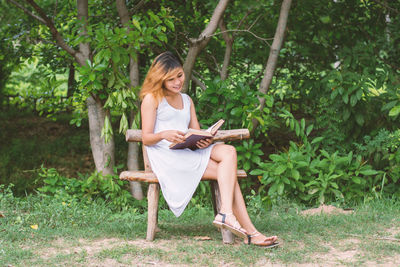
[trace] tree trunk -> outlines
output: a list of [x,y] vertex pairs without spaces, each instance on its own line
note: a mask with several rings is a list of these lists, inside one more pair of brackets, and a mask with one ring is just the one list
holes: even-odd
[[[264,75],[262,80],[260,84],[260,88],[259,91],[263,94],[267,93],[273,77],[276,67],[279,54],[283,41],[288,18],[288,16],[292,0],[283,0],[282,4],[279,18],[274,38],[273,42],[271,46],[269,55],[267,63],[264,71]],[[260,105],[260,109],[263,110],[265,103],[265,98],[261,96],[259,99]],[[258,125],[258,120],[254,119],[253,122],[253,131]]]
[[[128,143],[127,164],[128,170],[139,170],[139,147],[138,143]],[[123,26],[127,27],[128,31],[130,30],[129,24],[130,22],[129,13],[124,0],[116,0],[116,6],[121,22]],[[131,87],[135,87],[139,86],[139,66],[138,61],[136,56],[136,60],[131,57],[129,67],[129,73],[130,83]],[[130,188],[131,194],[134,198],[139,200],[143,199],[143,191],[140,183],[135,181],[130,181]],[[130,114],[130,124],[131,126],[136,114],[132,111]]]
[[114,154],[114,139],[112,135],[109,142],[105,144],[105,141],[101,134],[106,116],[110,119],[110,114],[104,110],[103,105],[99,99],[92,96],[90,96],[87,100],[88,116],[89,120],[90,142],[93,156],[96,168],[96,170],[104,174],[102,175],[113,174],[113,169],[115,161]]
[[72,97],[75,90],[76,83],[75,80],[75,68],[73,64],[71,63],[69,67],[68,83],[67,86],[67,98],[68,98]]
[[182,91],[185,92],[188,90],[188,86],[191,79],[191,75],[195,64],[196,59],[200,51],[206,46],[209,41],[211,37],[210,37],[216,30],[218,26],[220,20],[230,0],[220,0],[215,9],[209,23],[197,39],[191,39],[190,41],[188,54],[183,65],[185,76],[186,78],[183,87]]
[[[114,173],[113,169],[115,162],[115,156],[114,139],[113,135],[107,144],[101,134],[106,116],[110,119],[110,114],[104,109],[103,104],[97,97],[92,95],[86,101],[88,110],[90,141],[94,163],[95,161],[96,170],[104,175],[112,174]],[[77,18],[84,22],[80,32],[81,37],[87,35],[88,11],[88,0],[77,0]],[[81,42],[79,45],[79,58],[76,56],[77,60],[81,65],[86,64],[86,61],[90,59],[90,44]]]

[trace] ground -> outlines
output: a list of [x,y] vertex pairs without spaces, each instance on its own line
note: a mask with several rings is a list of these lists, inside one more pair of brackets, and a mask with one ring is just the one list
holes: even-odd
[[[145,233],[140,233],[141,237],[132,238],[110,237],[79,238],[59,237],[44,243],[38,242],[33,237],[21,248],[33,252],[30,260],[21,262],[21,267],[28,263],[32,266],[117,266],[275,266],[368,266],[400,266],[400,226],[396,217],[383,228],[379,229],[379,238],[374,231],[363,235],[335,232],[329,225],[333,223],[349,220],[347,226],[343,224],[338,227],[351,228],[352,216],[360,216],[350,211],[326,205],[316,208],[298,212],[299,219],[312,224],[321,224],[327,220],[328,226],[319,235],[313,232],[297,237],[295,228],[291,233],[280,235],[280,247],[272,249],[267,249],[244,245],[240,239],[236,239],[235,244],[222,244],[221,237],[213,227],[200,223],[194,226],[176,225],[174,219],[161,223],[161,229],[154,241],[147,241],[143,238]],[[199,235],[193,235],[196,231]]]

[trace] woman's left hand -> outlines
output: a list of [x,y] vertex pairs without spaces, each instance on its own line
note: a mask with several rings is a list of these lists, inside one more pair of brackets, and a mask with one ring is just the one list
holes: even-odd
[[206,139],[200,140],[196,143],[197,147],[201,149],[204,148],[205,148],[211,145],[213,141],[213,139],[212,138],[208,138]]

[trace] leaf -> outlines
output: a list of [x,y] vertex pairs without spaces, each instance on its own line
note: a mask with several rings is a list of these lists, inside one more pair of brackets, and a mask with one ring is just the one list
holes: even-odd
[[39,229],[38,228],[38,225],[36,224],[32,225],[30,225],[31,228],[35,230]]
[[89,74],[89,79],[90,81],[94,81],[96,78],[95,72],[94,74],[93,72]]
[[277,175],[279,175],[283,173],[287,168],[287,166],[285,165],[279,165],[275,170],[274,174]]
[[275,154],[271,154],[269,157],[272,161],[277,162],[278,162],[283,158],[279,155]]
[[331,157],[330,156],[330,154],[326,151],[322,149],[320,151],[322,155],[326,157],[327,158]]
[[129,125],[127,118],[125,114],[126,113],[122,113],[122,116],[120,121],[120,125],[119,132],[125,134],[128,129]]
[[316,188],[312,189],[311,188],[308,192],[308,194],[312,195],[318,192],[318,189]]
[[281,195],[283,194],[284,188],[284,183],[280,183],[278,186],[278,194]]
[[392,108],[389,112],[389,116],[394,117],[398,115],[399,115],[400,111],[400,105],[398,106],[396,106]]
[[350,99],[350,103],[353,108],[356,104],[358,100],[356,95],[354,94],[353,94]]
[[396,100],[394,101],[392,101],[388,103],[383,106],[382,105],[381,111],[383,111],[391,109],[399,102]]
[[110,88],[114,85],[115,81],[115,77],[114,73],[111,73],[111,74],[108,81],[107,86],[109,88]]
[[300,126],[297,122],[295,125],[295,130],[296,136],[300,136]]
[[167,26],[173,31],[175,30],[175,28],[173,22],[170,20],[166,20],[164,21]]
[[253,170],[248,174],[253,175],[259,175],[264,173],[265,171],[259,169],[255,169]]
[[331,18],[328,16],[324,16],[320,17],[320,19],[322,23],[327,24],[331,22]]
[[345,104],[348,104],[349,98],[347,92],[343,95],[342,94],[342,99]]
[[139,21],[134,18],[132,20],[133,25],[140,31],[141,31],[141,27]]
[[345,110],[344,108],[343,115],[343,120],[346,121],[348,120],[351,114],[350,110],[346,108]]
[[194,239],[200,241],[212,240],[211,237],[207,236],[195,236]]
[[292,177],[297,180],[300,178],[300,174],[298,170],[294,169],[292,169],[291,174],[292,172]]
[[322,141],[324,138],[325,137],[317,137],[313,139],[311,143],[312,144],[318,143]]
[[361,90],[360,88],[358,91],[357,89],[356,96],[358,100],[360,100],[362,96],[363,92],[362,88]]
[[363,126],[364,122],[364,118],[362,114],[358,113],[356,113],[355,117],[356,121],[359,126]]
[[306,135],[308,136],[311,132],[312,131],[314,126],[312,125],[314,124],[312,124],[308,126],[306,130]]
[[360,173],[367,176],[370,175],[374,175],[378,174],[378,171],[370,169],[366,169],[368,170],[360,170]]

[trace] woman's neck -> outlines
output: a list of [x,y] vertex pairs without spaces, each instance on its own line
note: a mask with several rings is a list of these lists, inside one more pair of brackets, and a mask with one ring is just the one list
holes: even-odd
[[164,90],[164,96],[169,99],[174,99],[178,97],[180,97],[180,94],[182,93],[178,92],[177,93],[173,92],[170,92],[166,90]]

